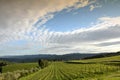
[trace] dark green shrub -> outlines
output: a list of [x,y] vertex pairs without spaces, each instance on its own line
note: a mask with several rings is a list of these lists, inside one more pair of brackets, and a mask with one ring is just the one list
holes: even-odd
[[48,66],[48,61],[47,60],[39,59],[38,61],[39,67],[43,68],[47,66]]
[[2,66],[0,66],[0,73],[2,73]]

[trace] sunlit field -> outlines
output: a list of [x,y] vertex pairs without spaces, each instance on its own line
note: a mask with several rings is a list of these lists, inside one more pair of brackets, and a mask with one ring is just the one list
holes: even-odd
[[37,67],[39,65],[36,63],[13,63],[15,64],[11,64],[3,67],[2,71],[3,73],[8,72],[12,72],[18,70],[24,70],[22,69],[26,70],[30,70],[29,69]]
[[2,67],[2,73],[0,75],[0,80],[15,80],[22,77],[35,72],[39,70],[38,65],[37,63],[11,63],[7,65]]
[[[120,58],[120,56],[117,56],[113,57],[104,58],[96,59],[84,60],[82,61],[82,60],[71,62],[73,63],[67,62],[56,62],[50,63],[52,64],[42,70],[40,70],[37,72],[35,72],[35,73],[22,78],[19,80],[109,80],[107,79],[112,80],[119,80],[120,78],[120,62],[115,62],[111,62],[111,60],[116,60],[118,61]],[[95,63],[91,62],[94,61],[97,60],[97,62]],[[82,62],[82,63],[78,63],[78,62]],[[104,61],[108,60],[107,61],[107,62]],[[88,64],[87,62],[88,60]],[[103,63],[100,63],[101,62]]]

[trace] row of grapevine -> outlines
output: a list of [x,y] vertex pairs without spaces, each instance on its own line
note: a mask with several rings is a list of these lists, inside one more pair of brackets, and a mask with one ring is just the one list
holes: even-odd
[[99,75],[102,75],[107,74],[111,72],[114,72],[120,70],[120,66],[109,65],[97,63],[95,64],[70,64],[62,62],[53,62],[52,64],[42,70],[30,75],[29,75],[26,77],[21,78],[20,80],[84,80],[84,79],[92,77],[93,78]]
[[39,70],[39,68],[35,67],[37,68],[32,68],[29,70],[18,70],[11,72],[1,73],[0,76],[0,80],[17,80],[22,77],[27,76],[27,75],[35,72]]

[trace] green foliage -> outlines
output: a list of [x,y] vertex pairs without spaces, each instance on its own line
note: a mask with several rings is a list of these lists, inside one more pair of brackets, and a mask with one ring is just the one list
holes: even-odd
[[2,73],[2,66],[0,66],[0,73]]
[[0,66],[4,66],[8,64],[5,62],[0,62]]
[[[45,68],[37,72],[26,77],[21,78],[20,80],[93,80],[96,78],[95,80],[97,80],[99,79],[96,77],[101,76],[102,76],[107,74],[115,72],[119,70],[120,70],[120,67],[119,66],[109,65],[99,63],[93,64],[71,64],[60,62],[53,62],[52,64]],[[92,78],[93,78],[93,79],[90,79]]]
[[22,77],[35,72],[39,70],[38,68],[32,68],[28,70],[26,70],[22,69],[24,70],[19,70],[11,72],[7,72],[2,74],[0,74],[0,80],[17,80]]
[[[113,57],[101,58],[97,59],[81,60],[73,61],[69,61],[69,63],[61,62],[52,62],[49,66],[47,60],[40,60],[39,62],[39,66],[44,69],[39,70],[39,68],[34,68],[37,66],[33,66],[35,67],[31,69],[28,66],[24,68],[25,67],[19,65],[27,65],[31,63],[18,64],[14,64],[14,70],[10,70],[13,72],[9,72],[1,74],[0,75],[0,80],[31,80],[120,80],[120,56],[115,56]],[[16,65],[20,70],[16,69],[15,66]],[[33,63],[36,65],[37,65],[37,63]],[[24,70],[27,69],[29,68],[29,70]],[[9,68],[11,69],[9,64]],[[31,64],[33,64],[32,62]],[[73,63],[70,63],[71,62]],[[20,67],[22,68],[19,68]]]
[[1,59],[0,64],[0,73],[2,73],[2,67],[7,65],[10,64],[6,61],[2,61]]
[[118,56],[109,57],[101,58],[92,59],[80,60],[74,60],[71,62],[103,62],[116,61],[120,61],[120,55]]
[[47,66],[48,66],[48,61],[46,60],[41,59],[38,61],[39,67],[43,68]]
[[39,65],[36,63],[15,63],[13,64],[12,64],[5,66],[2,67],[2,71],[3,73],[8,72],[12,72],[18,70],[24,70],[22,69],[26,70],[30,70],[29,69],[37,67]]

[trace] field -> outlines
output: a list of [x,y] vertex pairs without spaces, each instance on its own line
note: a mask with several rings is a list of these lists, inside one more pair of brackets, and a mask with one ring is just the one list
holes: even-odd
[[96,59],[82,60],[73,61],[65,62],[53,62],[47,67],[34,73],[29,75],[25,77],[20,78],[20,80],[120,80],[120,64],[119,59],[120,61],[120,56],[113,56],[115,57],[100,58]]
[[26,76],[35,72],[39,70],[38,64],[36,63],[9,63],[11,64],[6,64],[8,65],[4,66],[1,67],[2,73],[0,73],[0,80],[17,80],[22,77]]
[[36,63],[13,63],[15,64],[10,64],[6,66],[3,66],[2,71],[3,73],[8,72],[12,72],[18,70],[24,70],[22,69],[26,70],[30,70],[29,69],[37,67],[39,65]]
[[109,57],[101,58],[91,59],[79,60],[74,60],[71,62],[105,62],[109,61],[107,62],[114,61],[120,61],[120,55],[118,56]]

